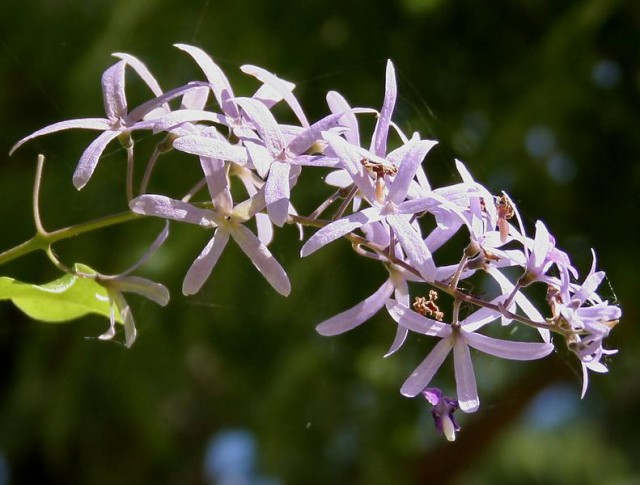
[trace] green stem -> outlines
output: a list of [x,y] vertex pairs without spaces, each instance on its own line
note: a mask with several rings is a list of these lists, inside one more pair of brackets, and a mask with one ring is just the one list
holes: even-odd
[[132,212],[124,212],[122,213],[109,216],[46,233],[47,234],[38,233],[30,239],[10,249],[0,253],[0,265],[32,252],[39,250],[45,250],[56,242],[96,230],[119,224],[143,217]]

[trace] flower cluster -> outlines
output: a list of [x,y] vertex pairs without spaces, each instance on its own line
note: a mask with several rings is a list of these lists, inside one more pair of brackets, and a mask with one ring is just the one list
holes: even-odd
[[[197,62],[205,78],[164,93],[143,63],[129,54],[115,54],[119,60],[103,74],[102,81],[106,117],[62,121],[39,130],[19,141],[11,151],[35,137],[75,127],[103,131],[82,154],[72,181],[79,190],[89,182],[107,144],[117,139],[127,151],[127,191],[130,210],[137,214],[198,225],[213,235],[186,273],[182,288],[185,296],[200,291],[231,238],[275,290],[286,297],[292,290],[287,274],[269,250],[275,229],[289,223],[320,228],[301,245],[302,258],[341,238],[348,238],[357,254],[383,264],[389,276],[371,296],[317,326],[321,335],[337,335],[359,326],[384,308],[398,327],[387,356],[399,350],[411,331],[439,340],[401,387],[401,394],[411,397],[422,395],[432,404],[437,427],[451,441],[459,429],[452,411],[475,412],[480,404],[470,348],[507,360],[535,360],[549,355],[563,340],[580,361],[584,374],[582,396],[587,391],[588,371],[607,372],[603,357],[616,351],[603,348],[604,340],[620,317],[620,308],[606,301],[596,292],[605,275],[596,269],[595,255],[592,269],[582,281],[566,253],[559,249],[542,221],[536,222],[534,236],[528,236],[515,205],[506,193],[495,195],[475,180],[461,161],[455,161],[460,180],[448,186],[432,187],[423,163],[436,141],[421,138],[419,133],[405,134],[392,119],[398,91],[393,63],[387,62],[384,98],[379,109],[352,107],[339,92],[327,93],[328,115],[311,124],[293,92],[295,85],[257,66],[243,66],[241,71],[257,79],[260,86],[251,97],[237,96],[219,66],[200,48],[181,44],[176,46]],[[192,190],[179,199],[147,191],[158,157],[174,149],[198,157],[203,174]],[[302,170],[318,170],[331,194],[311,215],[299,215],[291,198]],[[138,191],[134,191],[134,131],[143,130],[165,135],[148,161]],[[129,111],[125,94],[125,70],[130,66],[150,88],[154,98]],[[524,325],[536,329],[537,341],[502,340],[483,334],[488,326]],[[431,382],[453,350],[456,398],[445,397]],[[467,292],[464,281],[484,276],[490,282],[484,299]],[[529,287],[546,286],[548,309],[538,308],[530,299]],[[271,108],[278,103],[286,105],[296,120],[295,124],[278,123]],[[375,127],[368,143],[358,124],[362,116],[375,116]],[[447,263],[436,252],[457,245],[460,257]],[[209,192],[204,201],[191,202],[205,185]],[[451,308],[439,307],[438,296],[446,296]],[[131,318],[127,334],[134,335]],[[113,322],[107,338],[114,335]],[[242,183],[231,185],[234,176]]]

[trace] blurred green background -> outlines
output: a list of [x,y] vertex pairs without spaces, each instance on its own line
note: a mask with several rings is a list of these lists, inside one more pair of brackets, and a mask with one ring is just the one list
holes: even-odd
[[[392,58],[398,72],[400,96],[395,118],[403,129],[441,140],[425,162],[433,182],[452,181],[455,158],[463,159],[476,178],[497,193],[504,188],[517,202],[529,227],[542,218],[584,275],[594,246],[610,279],[601,290],[623,306],[623,318],[607,344],[621,352],[609,361],[610,374],[594,376],[586,399],[579,401],[580,378],[573,360],[559,353],[536,363],[513,364],[474,354],[483,405],[477,414],[458,416],[464,430],[453,445],[436,436],[425,401],[404,399],[397,390],[433,343],[415,336],[397,355],[382,359],[395,331],[384,314],[344,336],[328,339],[315,334],[314,325],[370,294],[386,278],[382,268],[353,256],[346,243],[337,243],[301,261],[294,228],[284,229],[271,248],[288,272],[294,289],[287,300],[275,294],[236,247],[230,245],[203,291],[189,299],[180,295],[181,279],[208,236],[196,227],[172,226],[172,237],[140,273],[167,284],[173,296],[167,309],[130,296],[140,334],[133,349],[92,339],[106,330],[107,322],[96,317],[58,326],[33,323],[7,302],[0,304],[0,483],[207,483],[221,465],[221,448],[254,483],[639,483],[640,401],[638,306],[638,189],[640,185],[640,2],[619,0],[498,0],[493,2],[432,0],[372,1],[28,0],[3,3],[0,25],[0,251],[33,236],[30,200],[36,153],[47,155],[42,199],[44,224],[51,229],[124,209],[124,153],[111,144],[92,182],[78,194],[70,180],[80,153],[95,134],[75,131],[40,138],[8,158],[9,147],[18,139],[47,124],[65,119],[103,115],[99,75],[112,63],[111,52],[128,52],[145,61],[165,90],[202,77],[197,67],[171,44],[186,42],[205,48],[224,69],[238,94],[249,95],[257,84],[238,70],[243,63],[257,64],[297,84],[296,93],[311,120],[326,114],[325,92],[338,89],[353,105],[379,107],[382,100],[385,60]],[[139,257],[161,228],[160,221],[141,221],[59,244],[58,251],[65,263],[81,261],[109,274],[123,271]],[[187,189],[198,169],[196,159],[177,156],[173,164],[161,159],[156,185],[176,194]],[[43,255],[34,254],[0,268],[0,274],[42,283],[60,276]],[[295,203],[304,214],[327,193],[311,181]],[[130,76],[130,104],[143,101],[148,93]],[[137,147],[149,150],[158,139],[140,133]],[[451,368],[445,366],[440,383],[449,387]]]

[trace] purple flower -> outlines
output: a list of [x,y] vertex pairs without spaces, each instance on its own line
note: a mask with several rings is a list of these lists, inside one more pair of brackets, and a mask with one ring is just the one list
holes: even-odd
[[[165,113],[164,109],[159,112],[153,111],[163,106],[172,99],[195,87],[197,83],[191,84],[175,89],[163,94],[158,95],[159,87],[142,63],[132,56],[121,54],[116,55],[125,59],[118,62],[106,70],[102,76],[102,87],[106,118],[90,118],[76,119],[58,122],[40,129],[17,142],[11,149],[10,154],[28,141],[40,136],[68,129],[76,128],[103,131],[85,150],[80,159],[73,176],[73,183],[78,190],[82,189],[90,179],[106,146],[117,137],[123,146],[130,147],[132,143],[130,133],[135,130],[146,129],[153,129],[155,121],[148,119],[151,115],[159,116]],[[156,97],[129,112],[125,93],[125,69],[127,65],[135,68],[154,93]]]
[[585,396],[588,386],[588,371],[600,373],[605,373],[609,370],[601,361],[603,357],[617,353],[616,349],[603,349],[603,341],[621,317],[621,309],[602,300],[596,291],[605,276],[604,272],[596,270],[596,257],[593,251],[593,262],[589,273],[581,285],[570,284],[567,278],[561,278],[561,283],[559,287],[549,286],[548,299],[553,315],[552,322],[563,330],[571,332],[567,339],[569,349],[575,353],[581,362],[583,377],[583,383],[581,397]]
[[162,306],[166,306],[170,297],[167,288],[163,285],[142,277],[130,276],[130,274],[145,262],[161,245],[168,236],[168,223],[148,250],[133,266],[123,273],[116,275],[89,274],[84,276],[92,278],[106,289],[110,305],[110,328],[104,333],[98,337],[102,340],[111,340],[116,334],[116,322],[119,317],[123,323],[125,334],[125,347],[131,347],[135,341],[137,333],[133,316],[129,305],[124,297],[123,292],[137,293]]
[[532,243],[525,241],[524,244],[526,255],[526,271],[521,277],[518,282],[520,286],[526,286],[536,281],[540,281],[553,284],[554,280],[546,274],[555,263],[561,274],[568,279],[568,274],[570,273],[577,277],[577,271],[572,266],[567,254],[555,247],[555,240],[549,233],[545,225],[541,221],[537,221],[535,237]]
[[478,329],[496,318],[495,313],[483,308],[475,312],[459,323],[447,324],[424,317],[398,302],[393,300],[387,300],[387,310],[396,322],[412,331],[441,338],[431,352],[406,380],[401,389],[403,395],[413,397],[422,392],[428,385],[450,352],[454,351],[454,365],[458,399],[461,410],[468,413],[476,411],[479,406],[479,400],[474,372],[469,350],[469,346],[497,357],[514,360],[532,360],[546,357],[555,347],[549,343],[516,342],[496,339],[475,333]]
[[[407,271],[389,264],[384,264],[389,273],[389,278],[371,295],[351,308],[317,325],[316,329],[322,336],[332,336],[340,334],[355,328],[371,318],[383,307],[392,294],[399,301],[409,305],[409,291],[406,279],[416,280]],[[406,338],[407,329],[398,325],[395,339],[384,357],[391,355],[400,348]]]
[[[324,137],[366,199],[372,206],[342,218],[324,227],[315,233],[301,248],[301,256],[307,256],[323,246],[367,224],[384,220],[393,230],[409,261],[427,281],[433,281],[436,269],[430,251],[415,226],[411,223],[411,219],[415,214],[448,205],[448,201],[434,194],[430,197],[405,201],[408,188],[417,167],[429,150],[435,143],[427,140],[419,140],[415,136],[402,150],[402,155],[397,174],[388,187],[388,191],[381,198],[377,196],[375,184],[362,165],[362,149],[355,147],[337,135],[326,132]],[[389,164],[383,160],[380,165]]]
[[205,228],[215,228],[214,235],[190,268],[185,277],[182,290],[185,295],[194,294],[200,289],[211,273],[229,239],[233,238],[243,251],[276,291],[286,296],[290,293],[291,288],[289,280],[285,272],[266,247],[244,224],[258,212],[264,208],[264,198],[261,192],[234,207],[228,188],[221,188],[219,167],[215,159],[200,158],[214,206],[213,210],[200,208],[186,202],[159,195],[142,195],[131,201],[130,208],[136,213],[200,225]]
[[460,407],[457,400],[443,395],[442,391],[437,388],[427,388],[421,393],[432,406],[431,412],[437,430],[446,437],[448,441],[455,441],[455,433],[461,429],[454,417],[454,412]]

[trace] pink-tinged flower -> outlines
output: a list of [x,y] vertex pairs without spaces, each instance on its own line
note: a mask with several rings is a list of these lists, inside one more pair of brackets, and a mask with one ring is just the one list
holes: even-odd
[[546,227],[541,221],[537,221],[535,237],[532,243],[525,240],[524,244],[526,256],[526,270],[517,283],[524,287],[536,281],[540,281],[553,284],[555,280],[546,274],[554,263],[562,275],[568,280],[570,273],[577,278],[577,271],[572,266],[567,254],[555,247],[555,240],[549,233]]
[[[324,136],[329,146],[341,161],[343,168],[347,171],[365,199],[369,202],[371,206],[331,223],[318,231],[301,248],[301,256],[307,256],[327,244],[367,224],[384,220],[392,229],[408,260],[426,281],[433,281],[436,270],[430,251],[416,227],[411,221],[415,214],[440,208],[449,208],[457,211],[447,200],[434,193],[421,199],[405,200],[409,186],[419,165],[435,142],[413,138],[404,146],[388,155],[392,159],[399,158],[395,177],[389,183],[385,191],[379,193],[380,179],[373,180],[362,164],[363,150],[352,145],[338,135],[326,132]],[[381,160],[380,165],[392,166],[385,160]]]
[[296,131],[293,136],[288,136],[264,104],[252,98],[237,98],[236,101],[253,125],[260,139],[241,139],[247,148],[254,166],[259,175],[266,178],[265,187],[265,196],[267,211],[273,223],[281,227],[286,222],[290,209],[290,192],[300,174],[301,166],[336,166],[337,160],[322,156],[311,156],[306,154],[307,150],[319,140],[323,132],[339,127],[343,113],[328,115],[312,125]]
[[219,175],[215,160],[201,158],[201,162],[214,204],[214,210],[203,209],[182,201],[159,195],[142,195],[131,201],[130,208],[136,213],[200,225],[205,228],[215,228],[214,236],[205,247],[189,269],[183,283],[183,293],[187,295],[197,293],[208,278],[230,238],[234,239],[255,266],[273,287],[277,291],[286,297],[292,288],[286,273],[267,248],[244,224],[258,212],[264,208],[264,199],[261,193],[234,206],[228,189],[219,190]]
[[[135,62],[133,56],[127,56],[109,68],[102,74],[102,87],[106,118],[90,118],[76,119],[58,122],[40,129],[17,142],[11,149],[10,154],[28,141],[40,136],[74,128],[95,130],[103,132],[86,148],[80,159],[73,176],[73,183],[77,189],[82,189],[90,179],[106,146],[117,137],[123,146],[127,147],[131,146],[130,133],[135,130],[146,129],[154,129],[154,117],[161,116],[165,113],[164,105],[169,101],[202,84],[192,83],[159,95],[129,112],[125,92],[125,69],[128,64],[136,69],[155,94],[159,90],[159,86],[152,81],[152,77],[139,61]],[[125,54],[116,54],[121,58]]]
[[[189,54],[196,62],[203,72],[209,83],[210,88],[219,106],[221,113],[204,110],[203,106],[184,106],[184,109],[177,110],[160,119],[153,129],[157,131],[174,131],[175,127],[183,124],[204,121],[209,121],[226,126],[239,138],[251,138],[254,134],[251,125],[242,115],[235,101],[235,95],[227,78],[221,69],[208,54],[198,47],[182,44],[174,44],[177,48]],[[253,98],[269,108],[282,100],[284,96],[292,96],[291,92],[294,88],[295,84],[278,79],[277,89],[265,83],[254,93]]]
[[446,437],[448,441],[455,441],[455,434],[461,429],[454,417],[454,412],[460,407],[457,400],[443,395],[442,391],[437,388],[427,388],[421,393],[432,406],[431,413],[437,430]]
[[106,289],[110,306],[110,328],[104,333],[98,337],[102,340],[111,340],[116,334],[116,322],[118,317],[122,320],[125,334],[125,347],[131,347],[135,341],[137,333],[133,316],[129,305],[122,294],[126,292],[138,294],[162,306],[166,306],[170,297],[169,292],[165,286],[161,284],[142,277],[129,275],[145,262],[161,245],[168,236],[168,223],[163,230],[140,260],[125,272],[117,275],[88,274],[83,276],[92,278]]
[[550,286],[547,297],[553,313],[552,322],[565,330],[570,330],[574,332],[568,339],[568,348],[577,355],[581,363],[583,375],[583,383],[581,397],[585,396],[588,386],[588,371],[603,373],[609,372],[606,366],[602,361],[603,357],[617,353],[616,349],[603,349],[603,341],[621,317],[621,309],[605,301],[595,292],[605,277],[604,271],[596,271],[596,257],[593,251],[593,262],[589,273],[581,285],[570,284],[566,279],[561,279],[560,287]]
[[[384,264],[389,273],[389,278],[371,295],[351,308],[317,325],[316,329],[322,336],[332,336],[340,334],[355,328],[371,318],[383,307],[392,294],[396,299],[404,304],[409,306],[409,292],[407,279],[416,280],[407,271],[389,264]],[[395,338],[385,357],[389,356],[399,349],[406,339],[407,331],[404,327],[398,326]]]
[[477,391],[476,380],[469,350],[472,347],[485,353],[510,360],[534,360],[547,356],[555,347],[549,343],[516,342],[496,339],[476,333],[478,329],[496,318],[495,313],[483,308],[470,315],[464,320],[456,324],[448,324],[424,317],[398,302],[393,300],[387,300],[387,311],[397,323],[413,331],[427,335],[441,338],[431,352],[406,380],[401,389],[402,394],[409,397],[414,397],[425,390],[448,355],[453,349],[454,357],[454,366],[458,400],[461,410],[468,413],[476,411],[480,403]]

